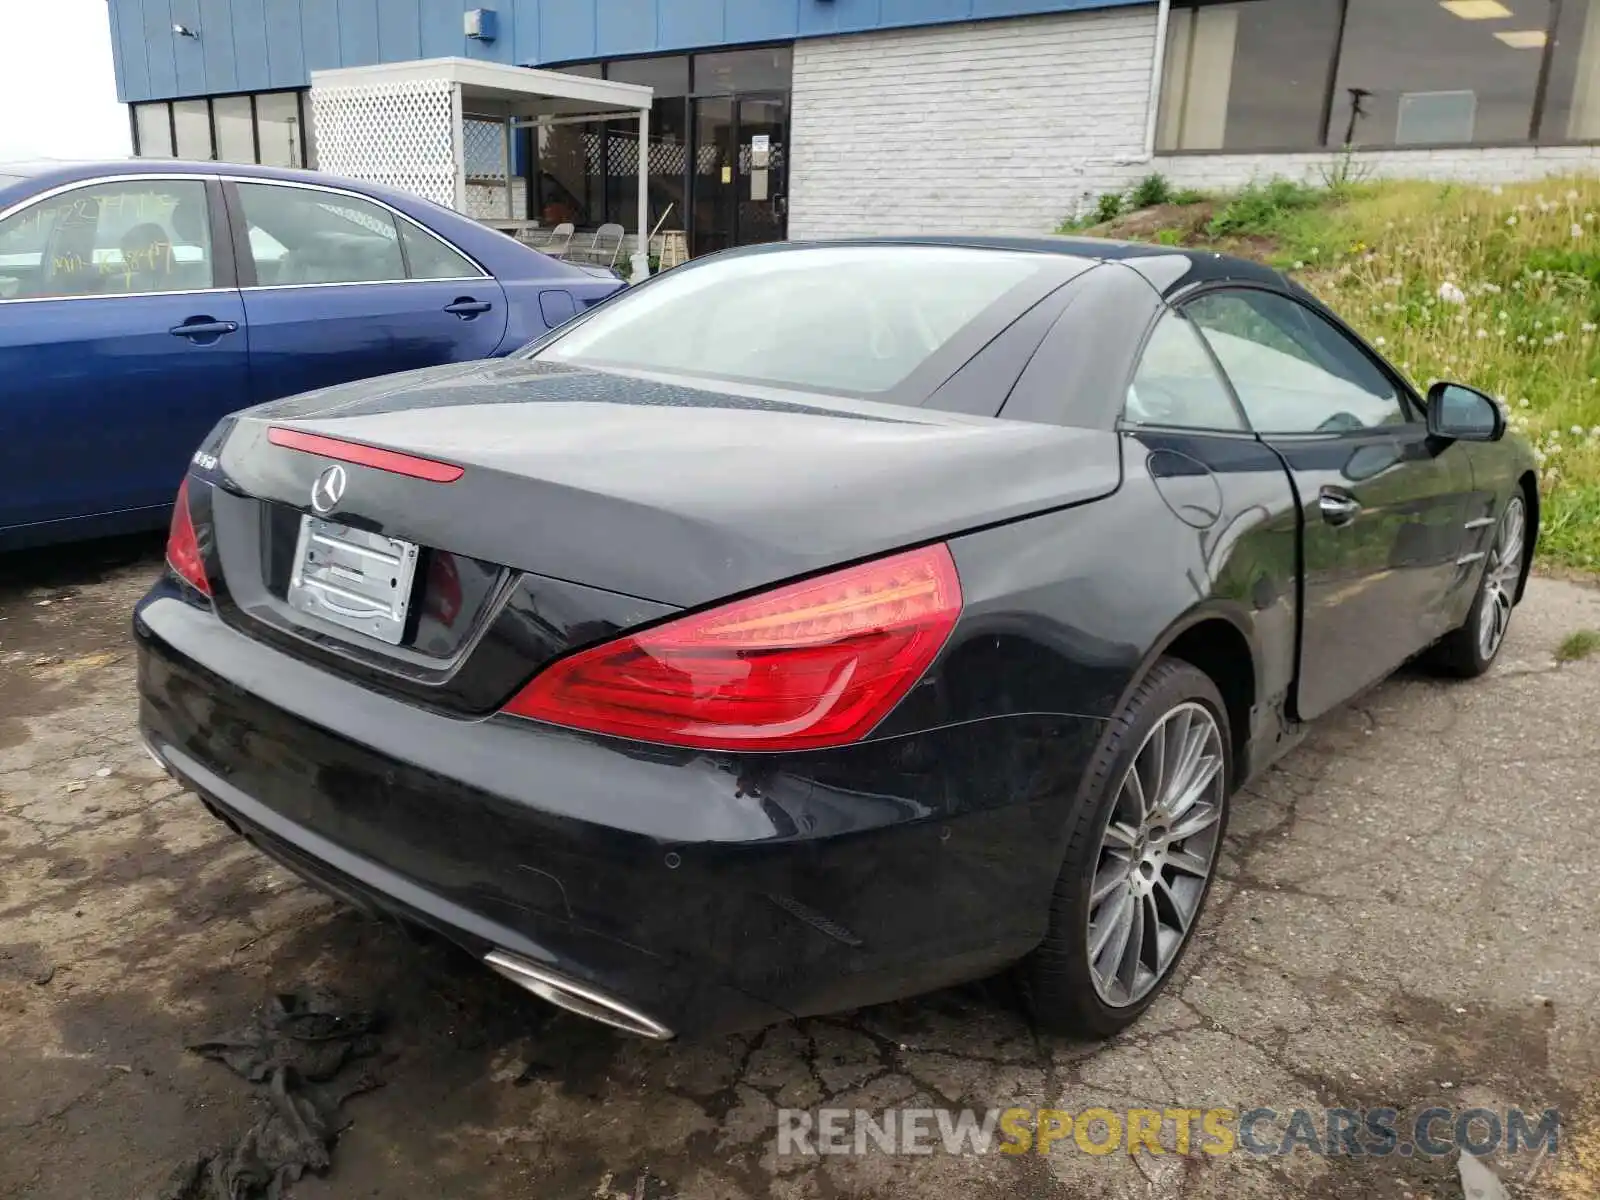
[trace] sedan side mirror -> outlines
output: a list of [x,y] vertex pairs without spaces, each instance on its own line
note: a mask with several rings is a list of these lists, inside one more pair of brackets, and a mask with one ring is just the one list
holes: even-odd
[[1432,385],[1427,395],[1426,420],[1428,433],[1434,436],[1454,440],[1490,442],[1501,440],[1506,430],[1506,419],[1499,405],[1489,396],[1472,388],[1455,383],[1439,382]]

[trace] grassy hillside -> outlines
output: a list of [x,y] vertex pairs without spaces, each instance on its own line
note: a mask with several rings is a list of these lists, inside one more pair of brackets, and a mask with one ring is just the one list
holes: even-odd
[[1533,442],[1539,454],[1545,503],[1541,557],[1545,563],[1592,572],[1600,569],[1600,208],[1600,179],[1574,178],[1495,188],[1413,183],[1352,184],[1314,189],[1277,180],[1229,197],[1172,196],[1155,176],[1128,198],[1105,199],[1092,233],[1177,244],[1214,246],[1255,257],[1290,271],[1378,345],[1422,387],[1439,378],[1471,383],[1504,399],[1513,425]]

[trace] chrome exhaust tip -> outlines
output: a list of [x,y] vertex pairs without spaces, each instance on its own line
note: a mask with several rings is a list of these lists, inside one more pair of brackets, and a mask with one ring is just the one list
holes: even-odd
[[141,733],[140,738],[141,747],[153,762],[167,774],[171,776],[172,770],[164,758],[156,749],[148,737]]
[[653,1040],[668,1040],[674,1036],[673,1031],[633,1008],[588,986],[568,980],[509,951],[494,949],[483,958],[484,963],[496,972],[529,992],[558,1007],[595,1021]]

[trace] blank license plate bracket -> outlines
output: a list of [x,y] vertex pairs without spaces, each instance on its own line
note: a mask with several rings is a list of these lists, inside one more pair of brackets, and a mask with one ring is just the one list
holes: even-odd
[[419,553],[415,544],[307,515],[302,517],[287,599],[293,609],[390,644],[399,645],[404,638]]

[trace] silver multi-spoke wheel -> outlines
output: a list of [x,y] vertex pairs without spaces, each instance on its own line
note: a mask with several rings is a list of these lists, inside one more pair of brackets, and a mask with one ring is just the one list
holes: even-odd
[[1206,705],[1192,701],[1177,705],[1160,720],[1142,744],[1119,787],[1102,837],[1088,905],[1088,955],[1091,976],[1100,999],[1110,1007],[1127,1007],[1143,999],[1166,975],[1187,937],[1204,897],[1217,853],[1226,793],[1224,748],[1217,721]]
[[1483,585],[1484,595],[1480,606],[1477,637],[1479,653],[1485,661],[1493,659],[1499,650],[1509,626],[1522,566],[1526,525],[1523,499],[1514,495],[1508,503],[1496,530],[1495,540],[1486,564]]

